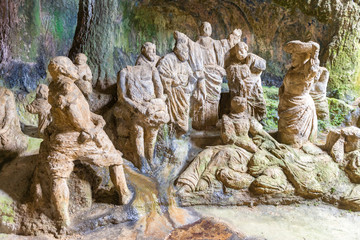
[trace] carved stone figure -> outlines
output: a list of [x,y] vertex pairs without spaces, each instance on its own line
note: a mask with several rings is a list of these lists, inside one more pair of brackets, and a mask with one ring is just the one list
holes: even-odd
[[163,93],[163,89],[157,68],[148,65],[132,66],[134,67],[129,66],[123,69],[118,75],[118,93],[119,103],[124,105],[123,112],[115,113],[118,117],[122,117],[127,122],[131,125],[130,137],[135,154],[134,165],[140,169],[146,161],[151,166],[153,165],[152,161],[158,131],[161,125],[169,121],[169,117],[167,107],[165,101],[166,97]]
[[82,53],[78,53],[75,57],[75,59],[74,63],[78,69],[78,71],[79,79],[75,81],[75,83],[82,92],[88,100],[90,96],[93,91],[92,84],[92,73],[90,68],[87,64],[87,59],[86,55]]
[[36,99],[30,104],[26,106],[26,110],[33,114],[37,114],[38,116],[38,133],[39,137],[44,138],[45,132],[45,130],[50,123],[51,121],[51,116],[50,112],[51,106],[48,101],[48,98],[49,90],[48,86],[44,84],[41,84],[37,87],[36,92]]
[[172,53],[166,55],[158,62],[158,70],[164,87],[164,91],[167,96],[167,104],[170,117],[170,121],[175,127],[178,134],[183,134],[189,131],[190,98],[193,87],[192,85],[195,81],[192,70],[188,62],[189,56],[188,38],[185,34],[175,31],[174,36],[176,42]]
[[156,45],[150,42],[147,42],[143,44],[141,48],[141,53],[137,59],[135,65],[147,65],[151,67],[155,67],[158,62],[160,58],[160,57],[156,55]]
[[111,179],[119,195],[119,203],[124,204],[129,202],[131,198],[131,193],[127,186],[123,170],[121,152],[115,149],[111,141],[103,130],[105,123],[102,117],[90,112],[89,105],[84,96],[74,82],[79,79],[78,70],[68,57],[56,57],[50,61],[48,69],[53,79],[49,86],[49,101],[51,108],[52,121],[48,128],[49,130],[49,137],[45,139],[41,146],[40,151],[44,157],[41,161],[41,165],[46,171],[48,175],[51,188],[51,198],[52,204],[56,212],[56,219],[59,223],[59,227],[67,227],[70,223],[70,219],[68,210],[69,202],[69,192],[67,181],[74,167],[73,161],[78,160],[87,163],[105,167],[109,166]]
[[28,139],[21,131],[19,119],[17,115],[15,100],[13,93],[9,90],[3,87],[0,87],[0,166],[1,168],[3,161],[11,159],[17,156],[26,150],[28,141]]
[[329,78],[329,71],[324,67],[319,67],[318,71],[311,89],[310,94],[313,100],[314,100],[317,116],[318,119],[323,120],[329,120],[329,108],[327,99],[326,94],[327,85]]
[[319,45],[314,42],[305,42],[297,41],[291,41],[286,44],[284,50],[292,55],[292,65],[287,73],[279,90],[279,103],[278,112],[279,116],[278,129],[278,137],[280,142],[296,147],[300,147],[309,140],[312,141],[316,139],[317,129],[317,120],[314,102],[309,93],[319,68],[319,61],[318,57],[319,51]]
[[218,120],[218,112],[221,90],[221,84],[226,73],[224,66],[225,57],[230,48],[235,44],[240,41],[241,34],[241,30],[238,29],[231,34],[228,39],[220,40],[215,40],[211,38],[212,30],[211,24],[207,22],[203,22],[200,29],[200,37],[196,44],[189,42],[190,52],[190,64],[194,72],[201,71],[203,72],[203,77],[198,82],[197,87],[194,93],[194,97],[192,126],[194,129],[203,130],[208,127],[215,126]]
[[235,56],[230,62],[230,66],[226,68],[230,95],[230,99],[236,96],[246,97],[248,105],[247,110],[250,115],[260,121],[266,117],[266,103],[263,94],[263,90],[261,84],[261,80],[260,76],[262,72],[266,69],[266,61],[254,54],[248,52],[248,47],[246,43],[240,42],[234,46],[233,51],[235,52]]
[[260,150],[257,145],[262,143],[258,142],[256,143],[249,137],[249,133],[253,136],[261,136],[270,140],[277,144],[275,140],[263,130],[261,124],[255,119],[250,117],[246,111],[247,107],[247,103],[246,99],[237,96],[232,99],[231,106],[231,111],[230,115],[223,115],[222,121],[221,136],[224,145],[209,147],[200,153],[195,158],[187,168],[180,176],[177,181],[177,186],[183,191],[201,191],[207,189],[216,179],[222,182],[225,186],[237,189],[245,188],[249,187],[254,178],[248,173],[248,163],[254,153]]

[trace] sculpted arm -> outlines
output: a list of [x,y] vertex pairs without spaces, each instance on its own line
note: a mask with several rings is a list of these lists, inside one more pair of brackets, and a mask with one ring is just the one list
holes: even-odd
[[142,106],[131,99],[127,96],[126,78],[127,74],[127,70],[123,69],[124,70],[121,70],[119,75],[118,76],[118,88],[119,86],[118,95],[119,99],[120,99],[129,106],[130,106],[130,109],[135,112],[135,111],[139,111],[145,114],[146,109],[143,109],[141,108]]
[[236,141],[236,134],[234,126],[231,120],[227,115],[223,115],[222,120],[221,134],[221,138],[224,144],[234,144]]
[[163,85],[162,85],[159,73],[157,69],[155,67],[153,70],[153,79],[155,90],[155,94],[157,98],[161,98],[163,99],[165,98],[164,93]]

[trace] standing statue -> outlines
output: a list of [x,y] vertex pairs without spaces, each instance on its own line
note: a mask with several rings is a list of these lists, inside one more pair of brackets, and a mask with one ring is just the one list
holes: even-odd
[[102,128],[106,124],[102,117],[91,112],[89,108],[89,105],[84,96],[74,82],[79,79],[78,70],[69,58],[61,56],[52,59],[49,64],[48,70],[53,79],[49,86],[49,101],[51,108],[52,121],[48,128],[49,130],[49,137],[45,139],[41,146],[40,151],[45,156],[42,160],[41,165],[45,168],[48,175],[51,188],[51,202],[56,212],[56,216],[60,228],[67,227],[70,223],[70,218],[68,209],[69,203],[69,190],[67,181],[74,167],[73,161],[78,160],[99,166],[110,167],[110,173],[111,179],[119,195],[119,203],[124,204],[129,202],[131,198],[131,193],[127,186],[123,168],[123,161],[121,152],[115,149],[112,143]]
[[236,44],[233,50],[235,52],[235,56],[230,60],[230,66],[226,68],[227,74],[228,82],[230,93],[230,100],[235,96],[239,96],[247,98],[247,110],[250,115],[260,121],[266,117],[266,103],[264,98],[260,75],[266,68],[266,61],[258,56],[254,54],[248,52],[248,47],[246,43],[241,42]]
[[156,45],[150,42],[146,42],[142,45],[141,49],[141,53],[139,57],[137,58],[135,66],[136,65],[143,65],[141,66],[147,65],[151,67],[155,67],[158,62],[160,58],[160,57],[156,55]]
[[225,56],[231,47],[235,44],[240,41],[241,34],[241,30],[234,31],[229,37],[229,39],[219,40],[215,40],[210,37],[212,33],[212,28],[209,22],[203,22],[200,31],[200,37],[196,44],[190,44],[190,64],[194,71],[202,70],[204,73],[204,78],[198,82],[198,86],[194,93],[194,97],[192,127],[198,130],[204,130],[206,127],[215,126],[218,120],[218,112],[223,78],[226,74],[224,67]]
[[317,118],[321,120],[329,120],[329,108],[327,99],[326,95],[327,85],[329,78],[329,71],[324,67],[319,67],[319,69],[316,76],[312,87],[310,93],[311,96],[314,101],[317,115]]
[[16,157],[27,149],[28,139],[21,131],[19,119],[17,115],[15,100],[14,96],[11,90],[9,90],[3,87],[0,87],[0,169],[5,160],[6,161]]
[[167,54],[159,61],[158,66],[159,73],[164,87],[165,92],[168,96],[167,100],[167,104],[171,122],[179,135],[186,133],[189,129],[190,98],[195,79],[193,76],[193,72],[188,62],[189,56],[188,38],[185,34],[175,31],[174,36],[176,42],[172,53]]
[[38,114],[38,133],[39,137],[44,138],[45,132],[45,130],[50,123],[51,121],[51,116],[50,112],[51,106],[48,101],[48,98],[49,90],[48,86],[44,84],[41,84],[37,87],[36,92],[36,99],[30,104],[26,106],[26,110],[31,113],[34,114]]
[[317,120],[314,102],[310,95],[310,91],[319,68],[319,61],[318,57],[319,51],[319,46],[317,43],[310,41],[305,43],[297,40],[295,41],[290,41],[285,45],[284,50],[292,55],[292,65],[287,73],[279,90],[279,103],[278,112],[279,116],[278,129],[278,137],[280,142],[299,148],[309,140],[312,141],[316,139],[317,129]]
[[123,112],[115,112],[116,117],[122,117],[125,121],[131,125],[130,138],[134,150],[135,156],[133,161],[135,166],[140,169],[147,163],[153,168],[153,159],[155,144],[158,132],[161,125],[169,121],[169,117],[167,107],[165,101],[166,97],[163,93],[163,87],[157,69],[149,64],[136,66],[128,66],[119,72],[118,77],[118,93],[119,103],[124,105]]
[[75,57],[75,59],[74,63],[78,69],[78,71],[79,79],[75,81],[75,83],[82,92],[88,100],[90,96],[93,91],[92,84],[92,73],[90,68],[87,64],[87,59],[86,55],[82,53],[78,53]]

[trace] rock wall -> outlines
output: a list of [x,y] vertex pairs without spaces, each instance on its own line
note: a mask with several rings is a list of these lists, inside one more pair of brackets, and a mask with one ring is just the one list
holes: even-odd
[[159,56],[169,52],[173,46],[173,30],[180,30],[196,40],[199,33],[198,28],[202,21],[209,21],[213,26],[213,39],[225,38],[235,28],[241,28],[243,32],[243,40],[248,43],[251,51],[267,60],[267,68],[262,77],[266,85],[280,85],[290,59],[282,50],[284,43],[295,38],[303,41],[314,40],[321,44],[320,63],[330,69],[329,96],[351,100],[358,94],[359,68],[360,61],[359,42],[360,35],[359,26],[360,11],[358,1],[342,0],[312,0],[308,1],[282,0],[212,0],[206,1],[196,0],[192,1],[138,0],[106,0],[102,1],[88,0],[46,0],[13,1],[5,0],[1,3],[0,46],[0,78],[7,87],[20,90],[25,93],[33,91],[38,83],[46,77],[46,66],[50,58],[56,55],[67,55],[70,49],[70,56],[81,51],[89,55],[89,64],[94,73],[94,85],[97,81],[102,88],[116,82],[116,73],[125,66],[134,64],[142,43],[149,40],[156,43]]

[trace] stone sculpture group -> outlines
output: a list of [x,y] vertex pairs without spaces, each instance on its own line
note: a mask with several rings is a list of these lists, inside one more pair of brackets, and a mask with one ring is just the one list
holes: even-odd
[[[249,52],[248,44],[241,41],[242,30],[236,29],[226,39],[216,40],[211,38],[211,24],[205,21],[201,26],[199,39],[195,42],[181,32],[174,32],[175,45],[173,51],[162,57],[157,56],[155,43],[144,42],[135,66],[127,66],[118,73],[117,86],[118,101],[112,109],[116,119],[115,134],[122,139],[116,148],[103,129],[105,122],[103,117],[90,111],[89,102],[92,91],[92,74],[84,54],[76,55],[74,63],[67,57],[54,57],[47,68],[52,77],[49,86],[39,84],[35,100],[26,107],[28,111],[39,116],[38,133],[43,139],[33,181],[34,201],[40,206],[45,202],[50,202],[54,210],[54,217],[62,228],[70,225],[68,179],[74,167],[74,160],[103,167],[109,167],[111,179],[118,193],[120,204],[128,204],[133,195],[128,188],[124,173],[122,152],[138,169],[147,174],[155,170],[154,155],[158,132],[166,123],[175,134],[173,138],[181,138],[195,131],[212,131],[220,127],[221,145],[209,146],[198,154],[180,174],[175,183],[178,193],[184,204],[212,204],[212,195],[218,190],[219,184],[224,189],[240,191],[248,199],[263,195],[289,199],[295,196],[313,198],[325,196],[336,184],[337,176],[344,170],[351,181],[353,192],[341,196],[341,201],[360,209],[360,196],[354,184],[360,183],[360,130],[354,127],[330,132],[322,149],[314,144],[317,131],[317,119],[330,119],[325,90],[330,73],[320,64],[318,57],[320,48],[316,42],[289,41],[283,49],[291,55],[292,61],[279,92],[279,125],[277,133],[271,135],[264,130],[260,122],[266,118],[266,106],[260,76],[266,68],[266,60]],[[0,121],[0,154],[20,154],[26,147],[26,140],[21,131],[16,111],[14,96],[8,89],[0,88]],[[228,81],[231,111],[219,117],[221,90],[224,76]]]

